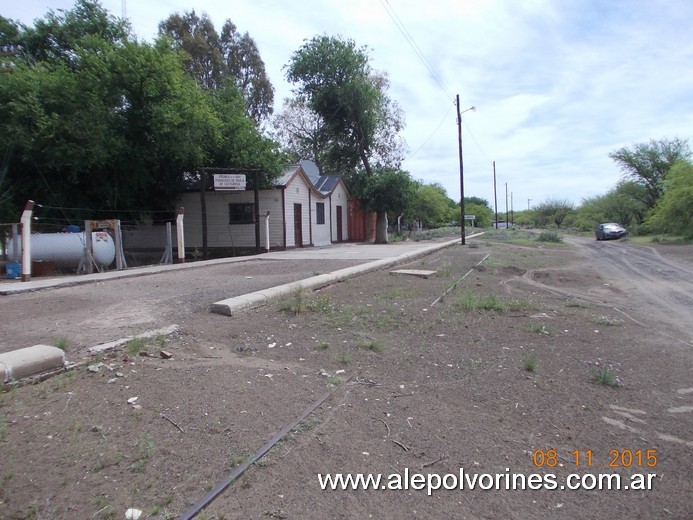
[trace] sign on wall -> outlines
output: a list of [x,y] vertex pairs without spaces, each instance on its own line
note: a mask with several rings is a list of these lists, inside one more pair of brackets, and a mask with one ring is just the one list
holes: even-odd
[[221,191],[237,191],[246,189],[246,174],[214,174],[214,189]]

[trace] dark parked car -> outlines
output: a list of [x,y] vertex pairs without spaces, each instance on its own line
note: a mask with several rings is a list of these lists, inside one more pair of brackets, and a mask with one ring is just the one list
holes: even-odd
[[627,230],[619,224],[615,223],[603,223],[597,225],[595,229],[596,239],[599,240],[617,239],[621,238],[627,234]]

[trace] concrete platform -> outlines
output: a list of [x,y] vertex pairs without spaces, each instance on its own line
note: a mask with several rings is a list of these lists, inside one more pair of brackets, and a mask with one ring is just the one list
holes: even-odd
[[66,361],[65,352],[57,347],[45,345],[36,345],[24,348],[0,354],[0,381],[6,383],[64,367]]

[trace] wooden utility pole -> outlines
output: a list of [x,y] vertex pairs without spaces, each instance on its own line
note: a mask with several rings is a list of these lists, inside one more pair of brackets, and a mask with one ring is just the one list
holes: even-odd
[[457,120],[458,126],[458,148],[459,160],[460,182],[460,188],[461,198],[460,203],[461,211],[461,245],[465,245],[466,241],[465,226],[465,214],[464,191],[464,178],[462,146],[462,137],[461,116],[459,94],[456,97]]
[[508,186],[506,181],[505,186],[505,206],[506,220],[505,218],[506,226],[506,230],[508,227],[509,220],[508,207]]
[[496,172],[495,161],[493,161],[493,175],[494,197],[494,202],[495,224],[495,228],[498,229],[498,218],[497,201],[496,180]]

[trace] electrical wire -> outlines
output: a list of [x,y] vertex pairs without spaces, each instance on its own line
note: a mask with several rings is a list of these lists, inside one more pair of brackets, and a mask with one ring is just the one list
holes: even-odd
[[429,71],[433,78],[443,91],[449,98],[453,99],[454,97],[446,87],[442,79],[435,69],[430,64],[410,33],[395,11],[393,7],[390,5],[388,0],[380,0],[381,4],[406,40],[414,51],[419,59]]

